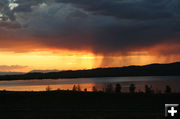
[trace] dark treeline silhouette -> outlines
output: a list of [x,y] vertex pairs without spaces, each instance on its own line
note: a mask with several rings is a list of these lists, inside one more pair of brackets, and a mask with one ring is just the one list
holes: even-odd
[[142,66],[129,66],[125,67],[109,68],[100,68],[88,70],[81,70],[71,71],[73,70],[57,72],[43,73],[30,73],[19,75],[8,75],[0,76],[0,80],[16,80],[35,79],[49,79],[68,78],[79,78],[98,77],[112,77],[131,76],[167,76],[180,75],[179,66],[180,68],[180,62],[176,62],[178,63],[164,64],[154,64]]
[[[87,88],[83,89],[80,88],[82,87],[78,84],[74,84],[72,88],[72,90],[67,89],[69,90],[66,91],[80,92],[97,92],[112,93],[127,93],[131,94],[135,93],[138,94],[136,93],[154,94],[160,94],[162,93],[161,90],[156,91],[156,92],[152,89],[152,85],[148,86],[149,85],[145,85],[144,89],[144,93],[143,91],[136,91],[136,87],[135,84],[130,84],[129,87],[129,92],[123,92],[121,91],[122,89],[121,83],[120,85],[119,83],[114,85],[111,83],[105,85],[104,86],[103,90],[99,90],[94,86],[93,86],[91,91],[87,91],[89,90]],[[168,94],[172,93],[172,90],[170,86],[168,85],[167,84],[164,91],[162,91],[166,94]],[[52,88],[48,85],[45,90],[48,91],[54,91],[56,90],[52,90]],[[61,91],[59,87],[57,90],[57,91]]]

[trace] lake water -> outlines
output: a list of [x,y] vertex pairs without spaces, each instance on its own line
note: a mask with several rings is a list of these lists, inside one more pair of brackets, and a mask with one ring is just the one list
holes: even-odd
[[128,92],[129,85],[131,84],[135,84],[136,88],[136,91],[144,91],[145,84],[146,85],[152,85],[153,89],[157,92],[160,90],[163,92],[165,90],[165,86],[168,85],[172,88],[172,92],[180,92],[180,76],[148,76],[144,77],[116,77],[96,78],[85,78],[65,79],[53,79],[33,80],[25,80],[5,81],[0,81],[0,90],[17,91],[45,91],[48,85],[52,90],[62,89],[60,90],[72,90],[73,85],[80,85],[80,86],[83,91],[86,87],[88,91],[92,91],[92,87],[94,86],[99,90],[103,90],[103,89],[106,85],[110,83],[115,87],[115,86],[118,82],[122,87],[122,91],[124,92]]

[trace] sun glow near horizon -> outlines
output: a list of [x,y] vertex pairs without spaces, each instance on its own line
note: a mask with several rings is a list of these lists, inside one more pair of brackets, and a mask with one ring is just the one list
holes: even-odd
[[[68,70],[87,69],[91,69],[101,64],[102,58],[101,56],[95,56],[91,53],[78,53],[72,52],[62,51],[62,53],[54,53],[47,51],[41,51],[39,52],[20,53],[6,52],[0,52],[0,58],[1,60],[0,65],[3,66],[13,66],[15,67],[14,68],[0,69],[0,71],[8,71],[27,72],[31,70],[37,69],[42,70],[49,70],[53,69],[62,70]],[[14,66],[23,66],[24,67],[17,67],[17,68]],[[63,55],[66,54],[68,55]],[[96,58],[96,63],[95,61]]]
[[147,53],[143,54],[143,52],[136,53],[132,53],[128,56],[107,56],[96,55],[90,52],[84,52],[66,51],[61,50],[61,51],[54,53],[55,52],[45,51],[27,52],[23,53],[7,52],[0,52],[0,60],[1,58],[0,67],[0,72],[28,72],[32,70],[54,70],[52,69],[61,70],[70,70],[89,69],[101,67],[117,67],[131,65],[144,65],[154,63],[166,63],[176,61],[178,61],[176,56],[169,58],[164,57],[152,56]]

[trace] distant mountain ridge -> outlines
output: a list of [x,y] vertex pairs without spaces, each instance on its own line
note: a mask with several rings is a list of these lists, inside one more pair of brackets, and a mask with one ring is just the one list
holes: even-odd
[[73,70],[54,72],[43,73],[37,72],[32,72],[20,75],[12,75],[0,76],[0,80],[16,80],[35,79],[49,79],[68,78],[81,78],[100,77],[110,77],[135,76],[180,76],[180,62],[174,62],[176,63],[164,64],[153,64],[141,66],[128,66],[122,67],[104,68],[99,68],[87,70],[79,70],[71,71]]
[[[59,72],[61,70],[57,70],[56,69],[52,70],[33,70],[27,73],[42,73],[55,72]],[[0,75],[14,75],[25,74],[25,72],[0,72]]]
[[14,75],[25,74],[23,72],[0,72],[0,75]]
[[59,72],[61,70],[57,70],[53,69],[55,70],[33,70],[27,73],[42,73],[55,72]]

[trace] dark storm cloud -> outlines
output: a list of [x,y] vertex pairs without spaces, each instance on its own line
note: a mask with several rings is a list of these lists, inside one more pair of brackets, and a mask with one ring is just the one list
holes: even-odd
[[[91,49],[95,53],[100,53],[106,55],[117,53],[126,54],[130,51],[136,51],[166,42],[173,42],[176,44],[180,44],[180,0],[97,0],[99,1],[91,0],[45,0],[47,1],[39,0],[18,0],[14,1],[19,5],[12,10],[8,8],[8,2],[0,2],[0,6],[4,6],[4,9],[9,9],[7,13],[4,10],[4,15],[9,17],[21,25],[23,30],[16,31],[19,33],[31,35],[35,37],[36,41],[41,43],[48,47],[57,48],[64,48],[72,50],[84,50]],[[176,53],[180,48],[176,47]]]
[[[47,1],[45,0],[1,0],[0,3],[0,13],[4,14],[4,16],[5,16],[11,20],[14,21],[16,19],[15,14],[17,12],[30,12],[32,11],[32,7],[35,6],[40,5],[38,4],[44,3]],[[9,6],[12,6],[16,4],[18,6],[13,7],[13,9]]]
[[13,10],[15,12],[31,12],[32,10],[32,6],[36,6],[44,2],[44,3],[48,0],[17,0],[14,2],[20,5]]
[[13,23],[4,22],[0,22],[0,27],[2,28],[9,29],[7,30],[12,29],[17,29],[21,27],[19,24]]
[[180,5],[180,1],[176,0],[100,0],[96,1],[88,0],[55,0],[58,2],[68,3],[81,8],[90,12],[97,15],[105,15],[116,17],[123,19],[132,19],[145,20],[161,18],[169,18],[175,16],[179,16],[180,11],[179,7]]
[[8,0],[1,0],[0,3],[0,14],[3,14],[3,19],[4,21],[8,19],[13,20],[11,21],[15,20],[15,18],[14,13],[10,10],[9,5],[9,4]]

